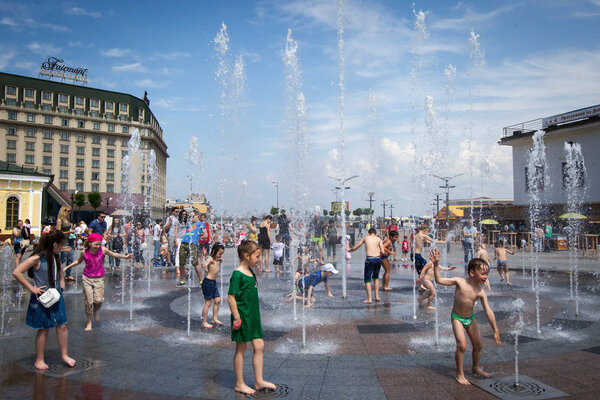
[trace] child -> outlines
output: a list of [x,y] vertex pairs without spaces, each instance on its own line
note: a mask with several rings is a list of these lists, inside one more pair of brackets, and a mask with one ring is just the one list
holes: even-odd
[[374,280],[375,296],[375,301],[380,301],[379,294],[379,273],[381,266],[381,255],[385,253],[382,240],[377,236],[377,232],[375,228],[370,228],[368,231],[368,235],[362,239],[348,251],[353,252],[365,244],[366,252],[366,257],[364,271],[364,280],[367,297],[368,298],[362,302],[368,305],[372,303],[371,281]]
[[415,247],[414,256],[415,269],[419,275],[426,264],[426,260],[422,256],[421,254],[423,246],[428,244],[433,243],[433,239],[428,236],[429,229],[426,225],[422,224],[417,227],[418,232],[414,238]]
[[283,273],[283,262],[285,245],[282,241],[282,237],[279,233],[276,236],[276,243],[272,244],[271,247],[273,250],[274,258],[273,263],[276,274],[279,270],[279,273]]
[[228,301],[231,312],[231,331],[232,341],[236,342],[236,348],[233,362],[235,379],[236,381],[234,391],[249,395],[256,392],[245,384],[243,373],[244,355],[248,342],[252,342],[254,351],[253,359],[255,390],[276,389],[275,384],[263,380],[263,368],[264,334],[262,330],[256,276],[252,269],[259,262],[261,254],[261,247],[255,242],[246,240],[242,242],[238,248],[238,256],[241,264],[232,272],[228,294]]
[[457,277],[449,278],[442,278],[439,265],[440,255],[436,248],[428,253],[434,266],[435,281],[439,284],[446,286],[456,286],[453,309],[451,315],[451,320],[453,331],[457,345],[455,356],[457,371],[456,381],[464,385],[471,385],[465,377],[463,369],[464,355],[466,348],[465,330],[471,341],[473,348],[472,359],[473,357],[472,372],[486,378],[492,377],[489,373],[484,372],[479,365],[481,354],[482,345],[480,333],[473,311],[475,302],[479,299],[494,332],[494,336],[497,346],[501,346],[500,338],[494,314],[489,305],[486,293],[480,286],[487,280],[489,269],[484,260],[475,258],[468,263],[468,278]]
[[403,240],[401,245],[402,253],[402,257],[401,261],[403,262],[403,266],[406,267],[408,267],[408,263],[407,265],[408,260],[407,256],[409,248],[409,243],[405,234],[403,237]]
[[[63,247],[63,243],[66,239],[64,234],[59,230],[54,230],[41,236],[40,242],[32,254],[13,271],[13,275],[18,282],[31,292],[26,321],[27,325],[37,330],[36,341],[36,359],[33,366],[39,370],[46,370],[50,367],[44,362],[44,355],[49,329],[55,326],[62,360],[69,367],[74,367],[77,362],[68,355],[68,335],[66,309],[62,292],[65,286],[64,275],[62,270],[59,255],[69,247]],[[38,302],[37,297],[43,294],[46,288],[51,287],[58,289],[60,296],[59,300],[48,309]],[[34,286],[22,275],[27,271],[28,277],[33,278]]]
[[[489,257],[489,255],[486,249],[486,247],[484,243],[478,243],[478,241],[475,245],[477,252],[475,257],[480,258],[484,260],[488,266],[488,270],[490,268],[491,264]],[[486,288],[489,292],[491,290],[491,286],[489,280],[489,279],[485,281],[485,284]]]
[[105,255],[121,259],[133,259],[133,254],[126,255],[113,252],[102,246],[102,235],[93,232],[84,243],[83,246],[85,250],[81,252],[78,259],[64,268],[65,273],[69,269],[80,264],[84,260],[85,266],[83,272],[83,295],[87,320],[87,324],[84,331],[92,331],[92,313],[96,322],[100,321],[98,312],[102,305],[104,300],[104,277],[105,273],[104,262]]
[[[303,278],[299,279],[296,283],[297,290],[300,294],[296,293],[297,299],[301,300],[305,298],[307,307],[311,307],[315,305],[316,301],[314,294],[314,289],[320,282],[324,282],[325,288],[329,297],[333,299],[333,295],[330,289],[327,279],[333,275],[339,272],[330,262],[324,265],[322,270],[319,270]],[[294,292],[288,295],[288,301],[293,300]]]
[[[420,285],[418,290],[420,294],[418,300],[420,307],[424,307],[429,310],[433,310],[435,309],[432,305],[434,299],[436,295],[435,287],[432,283],[434,279],[433,263],[431,261],[426,264],[421,273],[419,277],[415,283]],[[450,271],[456,269],[456,266],[444,267],[440,266],[440,269],[447,271]],[[427,300],[426,306],[423,306],[423,301]]]
[[309,264],[312,263],[320,262],[320,260],[316,258],[311,258],[310,249],[308,245],[298,248],[298,252],[296,257],[292,260],[292,264],[298,260],[297,268],[294,279],[296,282],[300,277],[302,275],[309,275]]
[[497,259],[497,269],[499,274],[502,282],[505,278],[506,280],[507,286],[510,287],[509,270],[507,260],[507,253],[514,255],[514,251],[505,248],[503,241],[497,241],[495,248],[495,254],[494,259]]
[[394,245],[397,240],[399,235],[397,230],[390,230],[387,238],[383,242],[384,252],[381,256],[381,261],[384,271],[382,282],[382,289],[385,291],[390,291],[393,289],[389,287],[390,273],[391,266],[388,257],[397,253],[394,250]]
[[208,318],[208,311],[212,302],[214,301],[212,323],[221,326],[225,325],[217,318],[221,300],[220,294],[217,287],[216,279],[219,273],[222,261],[222,257],[225,249],[223,245],[219,243],[215,243],[212,247],[211,251],[205,266],[206,274],[204,279],[201,284],[203,294],[205,301],[202,313],[202,328],[211,328],[214,326],[207,322]]

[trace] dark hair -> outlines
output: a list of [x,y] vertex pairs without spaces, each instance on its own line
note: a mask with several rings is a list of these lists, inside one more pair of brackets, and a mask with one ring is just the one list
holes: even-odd
[[217,242],[218,243],[214,243],[211,249],[210,256],[214,258],[220,249],[221,250],[226,251],[223,245]]
[[499,240],[495,243],[495,247],[497,248],[501,247],[504,247],[504,245],[503,241]]
[[489,267],[486,261],[480,258],[474,258],[469,261],[468,266],[468,272],[475,271],[476,269],[481,270],[487,270]]
[[[179,222],[187,224],[188,216],[188,214],[186,210],[181,210],[181,212],[179,214]],[[185,219],[183,216],[184,212],[185,214]]]
[[245,255],[247,255],[251,254],[258,249],[259,249],[259,245],[256,242],[248,240],[243,240],[240,245],[239,245],[237,250],[240,261],[242,261],[245,259]]
[[254,216],[252,216],[250,220],[252,222],[256,221],[258,219]]
[[333,225],[334,224],[334,220],[333,219],[329,219],[328,223],[329,225]]
[[370,228],[368,231],[369,234],[376,234],[377,232],[375,228]]
[[176,207],[172,207],[171,209],[171,213],[172,215],[173,211],[178,210],[178,207],[174,206]]
[[271,220],[273,219],[272,215],[268,214],[263,218]]
[[398,237],[399,235],[397,231],[390,231],[389,233],[389,237]]
[[[31,255],[36,255],[42,253],[46,256],[49,287],[56,287],[55,282],[54,275],[60,276],[60,272],[61,264],[59,255],[54,253],[54,244],[57,243],[62,244],[66,238],[63,232],[59,230],[53,230],[48,233],[42,235],[38,244]],[[33,270],[31,267],[28,271],[28,276],[33,279]]]
[[278,233],[275,237],[276,241],[280,241],[282,238],[283,237],[279,234]]

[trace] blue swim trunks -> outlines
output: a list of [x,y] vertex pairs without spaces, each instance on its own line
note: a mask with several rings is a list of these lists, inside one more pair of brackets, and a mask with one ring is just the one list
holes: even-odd
[[379,279],[379,274],[381,267],[381,257],[367,257],[365,261],[364,276],[364,282],[369,283],[373,280]]
[[418,274],[420,274],[422,270],[426,264],[426,260],[418,253],[415,253],[415,267]]
[[205,278],[202,282],[202,289],[203,295],[205,300],[212,300],[215,298],[220,297],[220,294],[217,287],[216,280],[210,279]]

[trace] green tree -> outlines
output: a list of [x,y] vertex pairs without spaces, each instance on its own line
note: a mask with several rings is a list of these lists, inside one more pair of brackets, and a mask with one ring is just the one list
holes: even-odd
[[[86,204],[86,199],[84,194],[79,192],[75,194],[73,198],[73,204],[77,206],[78,206],[78,217],[80,214],[80,210],[82,206]],[[81,218],[77,218],[78,221]]]
[[359,208],[355,209],[352,213],[353,215],[358,217],[362,215],[363,213],[363,209]]
[[94,210],[96,213],[96,209],[102,204],[102,200],[101,195],[97,192],[89,192],[87,198],[88,201]]
[[347,218],[348,217],[349,217],[351,213],[350,210],[344,210],[344,212]]
[[271,211],[270,209],[270,214],[274,216],[278,215],[279,209],[276,207],[272,206]]
[[328,210],[325,210],[324,208],[323,213],[324,216],[330,215],[329,214]]

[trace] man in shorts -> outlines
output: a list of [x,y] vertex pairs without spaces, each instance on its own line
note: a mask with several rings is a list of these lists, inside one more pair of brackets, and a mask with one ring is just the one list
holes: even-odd
[[177,240],[176,242],[177,234],[178,216],[179,212],[179,208],[173,207],[171,210],[171,215],[167,219],[164,226],[164,230],[167,234],[168,245],[169,255],[169,266],[174,265],[174,256],[177,246]]
[[314,217],[311,221],[309,225],[309,231],[311,234],[311,239],[313,243],[315,243],[318,249],[318,257],[323,264],[323,242],[324,230],[325,226],[323,220],[320,219],[320,213],[316,212]]

